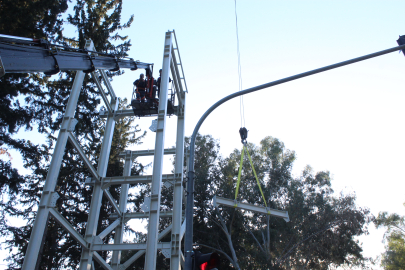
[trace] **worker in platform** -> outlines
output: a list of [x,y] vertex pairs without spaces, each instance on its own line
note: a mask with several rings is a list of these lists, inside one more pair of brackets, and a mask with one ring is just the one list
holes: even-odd
[[145,96],[146,92],[147,82],[144,78],[144,74],[140,74],[140,75],[139,79],[135,80],[133,84],[136,86],[136,100],[140,102],[145,102]]
[[156,83],[157,87],[157,98],[159,98],[160,90],[161,81],[161,77],[162,69],[160,69],[159,72],[159,78],[158,78]]
[[[160,69],[159,72],[159,78],[158,78],[156,83],[157,87],[157,97],[159,98],[160,91],[161,87],[161,77],[162,69]],[[171,78],[169,76],[169,83],[171,82]]]
[[151,73],[152,72],[146,72],[146,77],[147,85],[146,96],[148,100],[151,100],[157,98],[155,97],[157,89],[156,85],[157,83],[155,79],[153,77]]

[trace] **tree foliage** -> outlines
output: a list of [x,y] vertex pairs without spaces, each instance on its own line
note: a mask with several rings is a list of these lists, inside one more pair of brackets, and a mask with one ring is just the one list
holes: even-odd
[[385,269],[392,270],[398,270],[405,269],[405,216],[401,216],[397,214],[388,214],[388,212],[380,212],[378,216],[374,221],[376,227],[386,227],[387,229],[384,238],[386,241],[386,250],[383,254],[381,264]]
[[[67,103],[74,78],[76,72],[64,72],[55,77],[48,78],[42,74],[8,74],[0,79],[1,92],[0,97],[0,146],[2,150],[15,149],[21,153],[26,168],[33,172],[28,175],[22,175],[8,162],[0,159],[0,188],[3,194],[0,207],[0,228],[10,250],[18,250],[9,257],[9,269],[17,269],[21,267],[41,193],[51,157],[54,143],[63,118],[63,112]],[[132,16],[127,22],[121,23],[122,0],[104,0],[100,1],[82,0],[74,1],[74,13],[67,16],[67,22],[61,18],[68,7],[68,0],[14,1],[2,0],[0,6],[0,33],[35,38],[44,38],[56,44],[84,47],[85,39],[92,39],[98,52],[113,53],[119,56],[126,56],[131,45],[128,37],[119,35],[117,31],[129,27],[133,20]],[[56,191],[60,197],[57,203],[57,209],[83,236],[92,192],[92,188],[84,184],[86,178],[90,175],[73,147],[68,143],[64,154]],[[91,162],[96,167],[103,134],[104,120],[99,118],[100,102],[99,90],[91,77],[86,74],[79,98],[75,117],[78,121],[74,133]],[[50,218],[42,252],[40,269],[52,269],[57,265],[65,269],[76,269],[80,258],[81,246],[54,221]],[[123,166],[117,155],[129,145],[140,143],[142,136],[138,127],[134,126],[134,117],[117,121],[112,144],[107,176],[122,176]],[[28,140],[19,139],[17,135],[21,129],[28,131],[35,131],[43,135],[44,143],[36,144]],[[108,217],[112,210],[110,206],[104,199],[97,230],[102,230],[110,224]],[[69,36],[62,30],[66,22],[78,29],[76,37]],[[10,217],[24,219],[27,223],[22,226],[14,226],[8,221]],[[143,166],[135,161],[132,174],[136,174],[143,170]],[[119,188],[113,187],[109,190],[113,196],[118,197]],[[111,81],[113,76],[121,74],[120,72],[106,72]],[[126,107],[127,100],[121,100],[120,108]],[[113,238],[111,233],[104,241]],[[107,252],[101,255],[107,258]]]
[[[370,221],[369,211],[355,205],[355,195],[335,194],[331,187],[330,172],[315,172],[308,166],[304,169],[299,177],[293,177],[292,172],[295,153],[286,149],[283,143],[272,137],[265,137],[258,146],[251,144],[247,145],[267,203],[271,208],[288,211],[291,222],[286,222],[282,219],[225,207],[216,208],[211,204],[214,195],[231,199],[235,196],[236,183],[241,155],[240,150],[235,150],[226,158],[219,156],[219,143],[210,136],[199,135],[196,140],[195,183],[195,191],[194,240],[203,252],[215,250],[222,254],[223,262],[221,269],[295,269],[327,269],[331,265],[363,263],[362,249],[355,237],[367,233],[367,225]],[[249,162],[244,162],[238,200],[255,205],[265,205],[251,168]]]

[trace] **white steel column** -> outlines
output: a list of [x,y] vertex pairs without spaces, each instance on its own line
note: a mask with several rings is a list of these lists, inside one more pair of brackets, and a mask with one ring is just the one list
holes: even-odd
[[[115,230],[114,244],[121,244],[123,239],[124,214],[126,211],[128,195],[129,184],[122,184],[121,187],[119,206],[120,212],[123,214],[121,218],[121,222],[119,226]],[[125,160],[123,176],[131,176],[132,160],[132,156],[131,151],[125,151]],[[114,270],[118,270],[120,262],[121,256],[121,251],[113,251],[112,260],[111,265]]]
[[172,34],[169,30],[167,33],[166,31],[163,62],[161,80],[161,88],[159,100],[157,129],[156,134],[154,162],[153,163],[153,169],[150,206],[149,219],[146,251],[145,260],[145,265],[144,269],[148,270],[152,270],[156,268],[158,233],[159,217],[160,203],[161,189],[162,173],[164,149],[165,130],[167,110],[167,100],[169,81],[169,72],[171,60],[172,38]]
[[175,173],[176,175],[180,174],[181,175],[180,179],[176,180],[174,185],[173,206],[172,226],[171,243],[171,249],[170,270],[180,270],[181,268],[180,264],[181,258],[181,234],[182,208],[183,188],[182,184],[184,167],[184,148],[185,126],[185,92],[181,91],[180,93],[181,97],[177,97],[182,101],[183,108],[179,108],[179,111],[177,123],[176,151],[175,162]]
[[[85,235],[85,239],[88,243],[92,243],[95,236],[96,236],[97,228],[101,206],[103,192],[100,181],[95,181],[88,219],[87,224]],[[115,124],[114,115],[109,115],[107,119],[105,127],[105,131],[100,154],[98,165],[97,172],[100,177],[105,177],[107,169],[111,146]],[[92,265],[93,251],[88,248],[83,248],[82,253],[80,264],[80,270],[90,270]],[[111,107],[115,112],[118,107],[118,100],[111,99]]]
[[74,128],[74,115],[76,110],[78,98],[79,97],[84,78],[84,73],[81,71],[77,71],[70,96],[68,102],[64,118],[61,125],[61,129],[58,136],[45,184],[39,205],[36,218],[34,223],[24,261],[22,268],[24,270],[30,270],[35,268],[40,251],[48,218],[49,212],[48,206],[53,193],[55,192],[55,186],[56,186],[61,164],[69,134],[69,128],[73,126]]

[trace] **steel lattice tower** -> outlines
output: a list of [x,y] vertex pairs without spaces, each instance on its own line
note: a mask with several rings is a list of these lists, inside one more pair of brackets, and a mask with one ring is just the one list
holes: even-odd
[[[49,218],[56,220],[82,247],[80,270],[94,269],[94,260],[105,269],[126,269],[145,253],[145,269],[155,269],[158,249],[162,252],[166,258],[170,258],[171,269],[180,269],[184,261],[181,249],[181,241],[185,231],[182,212],[183,198],[184,194],[183,190],[185,113],[185,109],[187,88],[176,39],[174,31],[168,31],[165,36],[160,98],[157,114],[157,126],[154,150],[136,151],[125,151],[119,155],[125,160],[123,176],[111,177],[106,177],[108,163],[116,119],[135,115],[132,110],[118,110],[118,100],[104,70],[100,69],[90,72],[105,103],[106,111],[100,113],[100,117],[106,118],[105,130],[97,170],[92,164],[83,151],[73,132],[77,121],[74,117],[78,99],[85,75],[83,71],[77,71],[65,113],[52,158],[27,250],[22,269],[28,270],[39,264],[41,247]],[[85,235],[80,235],[74,228],[55,208],[59,196],[55,190],[64,152],[68,141],[74,146],[92,177],[85,183],[93,186],[93,191]],[[178,105],[174,107],[174,113],[177,117],[176,148],[164,149],[164,142],[166,125],[169,77],[173,79],[172,87],[176,93]],[[151,191],[148,210],[144,212],[132,213],[127,211],[127,202],[129,185],[138,183],[151,183]],[[123,243],[123,224],[134,218],[149,218],[148,231],[146,243]],[[132,161],[138,156],[154,155],[153,170],[153,175],[131,176]],[[97,235],[97,228],[103,195],[107,198],[115,211],[110,217],[113,221],[104,231]],[[160,213],[160,197],[163,182],[169,183],[173,186],[174,198],[172,211]],[[162,175],[163,165],[163,155],[175,154],[175,173]],[[172,217],[172,224],[163,231],[158,231],[160,217]],[[118,202],[113,198],[108,189],[112,185],[121,185],[120,197]],[[121,262],[121,252],[125,250],[137,250],[135,254],[125,262]],[[102,239],[115,230],[114,244],[103,244]],[[108,264],[99,254],[98,251],[112,251],[112,256]],[[94,44],[88,39],[86,46],[87,51],[94,51]],[[160,242],[161,238],[171,233],[171,242]],[[102,81],[108,90],[109,98],[104,91]]]

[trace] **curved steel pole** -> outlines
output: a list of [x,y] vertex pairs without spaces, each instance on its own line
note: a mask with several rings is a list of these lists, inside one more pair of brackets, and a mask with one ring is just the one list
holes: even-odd
[[264,84],[241,91],[229,95],[218,101],[205,112],[199,120],[193,132],[190,142],[190,147],[189,166],[187,188],[187,197],[186,220],[185,249],[186,256],[185,267],[186,270],[192,270],[193,268],[192,264],[193,246],[193,218],[194,196],[194,163],[195,141],[199,130],[202,124],[211,112],[224,103],[229,100],[242,95],[250,93],[267,88],[284,83],[305,77],[326,71],[347,65],[365,60],[386,54],[396,51],[405,49],[405,45],[401,45],[396,47],[356,58],[310,71],[302,73],[289,77]]

